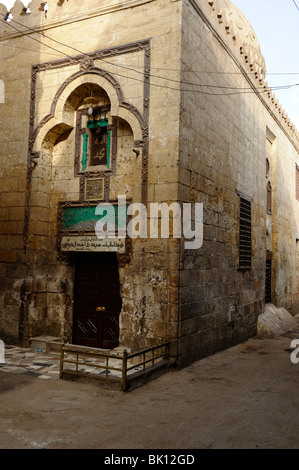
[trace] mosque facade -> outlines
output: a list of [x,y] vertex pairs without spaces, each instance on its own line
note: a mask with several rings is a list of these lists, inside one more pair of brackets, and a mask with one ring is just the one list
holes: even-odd
[[181,366],[247,339],[256,334],[257,322],[267,303],[286,308],[293,316],[299,311],[299,133],[267,85],[265,61],[254,31],[240,10],[227,0],[98,0],[47,2],[33,1],[26,7],[18,0],[10,12],[0,3],[0,48],[2,96],[0,100],[0,337],[8,343],[29,346],[31,338],[48,335],[74,344],[112,350],[120,345],[134,351],[171,341],[172,355]]

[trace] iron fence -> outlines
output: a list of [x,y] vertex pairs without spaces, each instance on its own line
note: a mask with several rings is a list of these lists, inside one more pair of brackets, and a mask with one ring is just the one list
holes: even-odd
[[60,380],[67,376],[72,376],[92,378],[112,383],[119,383],[121,388],[125,393],[131,386],[132,382],[138,380],[147,375],[170,364],[170,341],[135,353],[130,354],[125,350],[119,354],[91,348],[62,343],[61,347],[60,370]]

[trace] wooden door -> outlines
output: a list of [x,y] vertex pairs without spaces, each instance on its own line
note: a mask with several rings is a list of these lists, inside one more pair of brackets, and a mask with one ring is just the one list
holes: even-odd
[[120,294],[120,289],[117,258],[116,253],[102,253],[98,254],[93,253],[89,254],[80,254],[76,255],[74,305],[73,340],[74,344],[98,348],[111,349],[118,346],[119,342],[119,316],[122,304]]

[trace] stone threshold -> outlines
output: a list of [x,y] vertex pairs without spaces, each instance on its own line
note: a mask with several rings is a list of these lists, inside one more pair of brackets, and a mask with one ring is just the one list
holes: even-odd
[[[30,338],[30,345],[31,349],[36,350],[40,352],[61,352],[62,339],[58,337],[50,336],[44,335],[46,336],[38,336]],[[125,350],[129,353],[131,352],[131,349],[124,346],[119,346],[113,349],[98,349],[98,351],[102,351],[104,353],[110,353],[118,355],[122,355]],[[94,350],[97,348],[91,348],[84,346],[80,346],[81,349],[85,348],[87,353],[90,350]],[[66,343],[70,346],[72,346],[72,343]],[[79,346],[74,344],[73,346]]]

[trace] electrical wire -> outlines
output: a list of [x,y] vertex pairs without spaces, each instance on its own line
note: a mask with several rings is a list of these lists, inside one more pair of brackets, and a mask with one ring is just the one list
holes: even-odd
[[[243,75],[242,72],[232,72],[216,71],[185,69],[175,69],[159,67],[151,66],[151,70],[162,70],[166,72],[185,73],[191,73],[213,75]],[[267,72],[266,76],[295,76],[299,75],[299,72]],[[6,47],[32,52],[40,53],[40,50],[31,49],[13,45],[7,44],[0,44],[0,48],[2,47]],[[13,55],[2,58],[0,58],[0,62],[4,60],[8,60],[15,57]],[[135,71],[135,69],[144,69],[144,66],[134,65],[134,69],[131,69]],[[54,55],[50,52],[43,51],[43,55],[44,54]],[[248,72],[248,75],[255,75],[255,72]],[[168,77],[160,77],[164,79],[168,79]],[[61,52],[58,54],[54,54],[55,55],[60,56]],[[117,64],[109,63],[113,65],[117,66]],[[104,58],[100,60],[107,60]]]
[[[252,88],[241,88],[221,86],[215,85],[195,84],[191,82],[173,79],[169,77],[164,77],[150,73],[151,78],[156,78],[166,80],[170,82],[182,84],[187,85],[204,87],[208,86],[211,88],[217,88],[217,89],[221,88],[246,90]],[[49,39],[53,41],[58,44],[73,50],[78,53],[82,55],[87,55],[87,54],[78,49],[61,42],[50,37],[30,27],[26,26],[26,28],[32,32],[40,34],[45,38]],[[144,76],[144,73],[126,66],[120,64],[116,64],[110,61],[105,58],[104,61],[109,64],[113,66],[117,67],[136,73],[140,74]],[[22,24],[14,20],[11,20],[19,25],[23,26]],[[31,36],[29,36],[25,33],[21,33],[23,34],[31,38]],[[13,28],[20,32],[17,28]],[[259,88],[264,89],[263,86]],[[194,72],[191,69],[190,72]],[[52,48],[51,46],[45,45]]]
[[[224,93],[218,92],[209,92],[201,90],[192,89],[177,88],[165,85],[158,84],[151,81],[151,86],[156,87],[161,89],[165,89],[173,91],[184,92],[197,93],[205,95],[222,96],[226,96],[255,93],[261,94],[265,93],[269,93],[272,91],[287,89],[299,86],[299,83],[295,84],[271,87],[251,88],[241,88],[231,87],[217,86],[217,89],[226,89],[231,90]],[[144,81],[138,78],[126,75],[121,74],[117,72],[113,72],[114,75],[122,78],[129,79],[139,82],[143,85]],[[58,73],[54,71],[47,71],[48,75],[55,75]],[[207,84],[205,85],[199,85],[202,87],[212,88],[212,85]],[[22,78],[17,78],[19,79],[10,80],[10,82],[14,81],[18,81]],[[198,84],[194,84],[194,86],[198,86]]]
[[[259,94],[269,93],[272,91],[283,89],[287,89],[299,86],[299,83],[297,84],[279,86],[271,88],[269,87],[261,87],[260,89],[244,88],[240,89],[234,87],[228,88],[233,91],[228,91],[224,93],[218,92],[211,92],[200,90],[192,89],[186,89],[178,87],[177,88],[166,85],[157,84],[151,81],[151,86],[156,87],[160,89],[165,89],[173,91],[189,93],[216,96],[228,96],[246,94],[250,94],[254,93]],[[129,77],[116,72],[115,71],[113,75],[127,79],[135,80],[143,85],[144,81],[138,78],[134,77]],[[47,74],[57,74],[57,72],[53,71],[47,71]],[[212,86],[207,84],[208,85],[200,85],[208,88]],[[224,89],[223,85],[216,88]],[[10,80],[13,81],[17,81],[21,79]],[[199,84],[193,84],[196,86]]]
[[[164,80],[182,85],[194,86],[225,90],[234,90],[227,93],[213,93],[200,90],[184,90],[180,88],[175,88],[165,85],[158,85],[152,82],[151,83],[152,85],[177,91],[190,92],[197,92],[208,95],[222,96],[227,95],[231,95],[243,93],[266,93],[272,90],[288,89],[299,85],[299,84],[277,86],[272,88],[263,86],[261,87],[255,87],[254,91],[251,87],[232,87],[221,85],[200,84],[186,81],[173,79],[169,77],[163,77],[158,75],[150,74],[150,77]],[[1,21],[10,26],[15,30],[24,36],[36,41],[42,45],[51,49],[58,53],[70,58],[74,58],[73,57],[31,36],[23,32],[11,24],[11,22],[8,23],[0,18]],[[84,56],[88,55],[78,49],[49,37],[38,31],[27,26],[25,27],[32,32],[40,34],[45,38],[49,39],[62,46],[71,49]],[[135,69],[111,62],[104,58],[102,60],[106,63],[119,68],[122,68],[128,71],[140,74],[144,76],[144,71],[140,72]],[[134,77],[130,77],[124,76],[118,73],[114,72],[114,74],[121,77],[133,79],[144,83],[144,79],[140,80]],[[184,71],[186,72],[195,73],[192,69]],[[24,26],[15,20],[11,20],[17,24]],[[241,72],[237,73],[241,75]],[[0,14],[4,16],[6,15]]]
[[[230,89],[243,91],[244,90],[252,90],[252,87],[232,87],[221,85],[214,85],[202,84],[180,80],[172,79],[168,77],[164,77],[152,74],[150,74],[150,78],[156,78],[173,82],[186,85],[204,87],[215,88]],[[204,71],[194,71],[191,69],[189,70],[182,70],[182,73],[203,73],[208,75],[213,74],[243,74],[240,72],[218,72],[214,71],[210,72]],[[137,73],[141,73],[132,68],[128,68],[119,64],[115,64],[104,59],[100,59],[105,62],[116,67],[120,67],[125,68],[130,71]],[[292,85],[284,85],[273,87],[267,87],[269,88],[278,90],[279,89],[287,89],[293,86],[297,86],[297,83]],[[40,52],[40,51],[8,45],[2,45],[9,47],[29,51],[36,52]],[[271,75],[299,75],[299,73],[274,73]],[[264,90],[266,88],[263,86],[261,87],[254,88],[258,90],[260,89]],[[6,60],[15,56],[9,56],[0,60]],[[119,76],[124,77],[123,75],[114,72],[114,74]],[[52,54],[52,53],[44,51],[44,54]],[[127,77],[131,79],[136,80],[136,78],[132,77]],[[171,70],[175,72],[179,72],[179,70]],[[57,74],[54,71],[53,74]],[[170,70],[168,69],[162,69],[165,70]],[[0,47],[2,46],[0,43]]]
[[299,8],[295,0],[293,0],[293,2],[299,12]]
[[[0,18],[0,21],[4,23],[9,25],[12,28],[21,34],[25,37],[29,38],[37,42],[45,47],[45,46],[69,58],[73,58],[72,57],[67,54],[60,51],[59,51],[51,46],[47,45],[35,38],[23,32],[11,24],[11,23],[12,22],[8,23],[4,20]],[[2,13],[1,15],[3,16]]]
[[[43,37],[52,41],[62,46],[70,49],[82,55],[89,55],[79,49],[57,40],[46,35],[42,32],[32,28],[17,21],[14,19],[11,21],[20,26],[25,27],[31,32],[42,35]],[[213,71],[209,72],[199,71],[195,73],[223,74],[227,75],[236,74],[242,74],[242,72],[223,72]],[[267,73],[267,75],[299,75],[299,72],[283,73],[277,72],[279,73]],[[158,70],[180,72],[180,70],[162,69],[164,68],[159,67]],[[118,67],[124,68],[128,70],[134,70],[119,64],[117,64]],[[70,56],[54,48],[58,53],[66,55],[70,58]],[[106,59],[102,59],[108,63],[115,66],[117,65],[110,62]],[[21,34],[25,34],[27,37],[31,37],[18,30]],[[135,68],[144,68],[141,66],[135,66]],[[165,78],[170,79],[167,77],[161,77],[157,76],[157,78]],[[297,8],[299,9],[295,1],[293,0]],[[51,46],[45,45],[46,47],[50,47],[53,49]],[[4,17],[5,19],[5,15],[0,13]],[[11,24],[3,20],[7,24]],[[194,72],[192,69],[190,72]],[[252,72],[253,75],[256,72]],[[138,73],[136,70],[133,71]]]
[[[21,50],[32,52],[40,53],[40,51],[35,49],[31,49],[18,46],[6,44],[0,44],[0,47],[7,47],[16,49]],[[5,60],[7,60],[14,57],[14,55],[12,55],[0,59],[0,61]],[[54,53],[44,51],[43,54],[47,54],[52,55]],[[59,53],[59,57],[61,56],[61,53]],[[56,55],[58,56],[58,54],[55,54],[54,55]]]
[[[24,26],[31,32],[42,35],[43,37],[52,41],[64,47],[66,47],[82,55],[88,55],[77,49],[75,48],[59,41],[48,36],[42,32],[35,29],[31,28],[28,26],[16,21],[14,18],[12,21],[8,23],[4,20],[1,20],[10,26],[12,26],[11,24],[12,22],[22,27],[24,27]],[[13,29],[15,29],[19,32],[27,36],[27,37],[31,37],[16,28]],[[66,54],[61,52],[62,51],[57,51],[68,56],[68,57],[72,57]],[[5,19],[5,14],[0,13],[0,15],[4,17]],[[48,47],[52,47],[47,45],[46,45]]]

